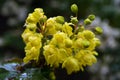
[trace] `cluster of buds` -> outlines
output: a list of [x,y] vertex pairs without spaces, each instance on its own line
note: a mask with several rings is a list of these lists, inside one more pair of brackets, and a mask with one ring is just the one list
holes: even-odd
[[[72,16],[70,22],[67,22],[65,21],[63,16],[59,16],[47,18],[46,15],[44,15],[43,9],[39,8],[36,8],[33,13],[30,13],[27,18],[25,23],[26,27],[25,31],[23,32],[22,37],[26,45],[25,50],[26,54],[24,60],[23,58],[24,63],[27,63],[32,60],[36,61],[36,63],[40,62],[39,60],[45,59],[45,63],[42,65],[47,65],[54,68],[61,66],[61,68],[65,68],[66,69],[68,74],[71,74],[72,72],[83,71],[85,66],[90,66],[97,61],[96,57],[98,54],[95,50],[95,49],[99,44],[100,46],[100,40],[97,38],[95,33],[91,30],[85,29],[87,24],[88,25],[91,24],[95,17],[94,15],[89,15],[87,19],[85,19],[83,24],[79,24],[79,22],[77,18],[77,16]],[[77,15],[78,11],[78,8],[76,4],[73,4],[71,7],[71,11]],[[99,27],[98,27],[94,29],[96,30],[95,31],[99,33],[102,33],[102,29]],[[38,59],[42,57],[44,58],[40,59]]]

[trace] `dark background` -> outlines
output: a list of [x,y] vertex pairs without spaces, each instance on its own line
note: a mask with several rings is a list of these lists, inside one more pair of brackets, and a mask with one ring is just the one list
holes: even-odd
[[[104,31],[100,38],[102,42],[101,46],[99,48],[95,49],[99,52],[98,61],[96,64],[91,67],[87,68],[87,69],[84,73],[80,72],[80,74],[74,75],[71,78],[70,76],[71,79],[74,78],[78,79],[80,77],[81,79],[88,80],[87,78],[89,78],[89,80],[120,80],[120,55],[120,0],[0,0],[0,62],[16,57],[21,58],[23,58],[25,53],[24,52],[24,47],[25,45],[21,37],[21,34],[24,30],[23,26],[25,22],[26,16],[27,18],[28,13],[33,12],[34,8],[41,7],[39,8],[43,8],[44,11],[48,18],[51,17],[55,16],[60,15],[64,16],[66,21],[68,21],[71,19],[69,18],[72,14],[72,11],[71,13],[70,8],[71,4],[75,3],[78,5],[79,9],[78,15],[78,19],[82,20],[86,18],[89,14],[94,14],[96,15],[96,19],[93,23],[92,25],[97,25],[102,27]],[[59,76],[64,74],[56,74],[59,75]]]

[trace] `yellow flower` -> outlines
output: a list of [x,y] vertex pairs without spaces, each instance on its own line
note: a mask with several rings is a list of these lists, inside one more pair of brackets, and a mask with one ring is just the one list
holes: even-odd
[[71,48],[73,43],[74,42],[70,39],[69,38],[65,39],[65,45],[67,48]]
[[60,62],[61,62],[61,61],[58,54],[58,49],[56,48],[52,45],[48,45],[44,46],[44,51],[43,55],[45,56],[45,59],[48,65],[50,65],[52,67],[53,66],[58,67]]
[[82,67],[88,65],[90,66],[91,65],[97,61],[95,56],[94,55],[98,54],[92,51],[86,50],[80,50],[79,52],[75,54],[75,58],[78,60],[81,65],[79,66]]
[[70,56],[67,51],[66,49],[62,48],[60,48],[59,51],[59,57],[62,63],[67,57],[69,57]]
[[26,27],[31,30],[36,30],[37,27],[36,24],[32,23],[29,23],[29,25],[28,23]]
[[42,46],[41,42],[42,36],[41,34],[35,33],[35,34],[31,36],[28,38],[29,42],[31,42],[31,45],[34,46],[40,46],[41,47]]
[[69,24],[66,22],[63,24],[62,31],[68,35],[69,36],[71,36],[73,34],[72,29],[71,25],[70,27]]
[[84,37],[89,40],[94,38],[95,36],[95,35],[92,31],[88,30],[84,30],[83,33]]
[[25,43],[29,42],[28,41],[28,38],[33,35],[33,32],[28,29],[25,29],[23,33],[22,32],[22,37]]
[[65,46],[64,42],[67,37],[68,36],[64,33],[62,32],[58,32],[55,34],[54,35],[50,43],[51,44],[52,44],[58,47],[64,47]]
[[74,48],[76,48],[83,49],[84,47],[84,42],[83,44],[84,39],[80,38],[74,41]]
[[35,23],[36,24],[37,23],[37,19],[31,14],[33,13],[30,13],[27,18],[26,21],[26,23]]
[[88,48],[86,49],[93,51],[91,50],[95,50],[95,48],[101,44],[99,39],[98,38],[94,38],[91,40],[89,40],[90,44]]
[[96,42],[95,44],[94,40],[89,40],[90,44],[88,48],[87,49],[92,51],[93,50],[96,48]]
[[30,13],[27,18],[26,21],[26,23],[35,23],[35,24],[39,21],[40,17],[42,17],[44,14],[43,10],[40,8],[36,8],[33,13]]
[[55,25],[55,29],[58,31],[61,31],[63,26],[62,24],[56,22],[54,25]]
[[56,22],[55,19],[56,18],[49,18],[46,22],[46,29],[45,27],[46,31],[46,34],[49,35],[55,34],[57,31],[55,27]]
[[23,61],[26,63],[30,61],[31,60],[39,61],[38,60],[38,58],[40,53],[40,49],[42,45],[41,40],[43,36],[41,35],[43,34],[39,34],[32,31],[29,30],[31,29],[26,28],[26,29],[22,35],[23,40],[25,41],[26,45],[25,49],[26,55]]
[[36,47],[32,47],[30,50],[26,50],[26,55],[24,59],[22,60],[26,63],[27,63],[31,60],[33,60],[38,61],[39,57],[39,54],[40,50],[35,48]]
[[68,74],[71,74],[72,72],[76,72],[80,70],[79,65],[79,64],[78,60],[72,57],[69,57],[63,62],[62,67],[62,68],[66,68]]

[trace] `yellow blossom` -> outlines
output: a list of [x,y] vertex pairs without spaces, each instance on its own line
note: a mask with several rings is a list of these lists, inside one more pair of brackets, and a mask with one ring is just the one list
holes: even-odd
[[73,41],[71,39],[67,38],[66,40],[65,38],[65,46],[68,48],[72,47]]
[[29,42],[28,41],[28,39],[32,34],[33,36],[33,32],[28,29],[25,29],[23,33],[22,32],[22,37],[25,43]]
[[26,50],[26,55],[24,59],[22,60],[26,63],[27,63],[31,60],[33,60],[38,61],[39,57],[39,53],[40,51],[34,47],[33,46],[30,50]]
[[78,60],[72,57],[69,57],[63,62],[62,67],[62,68],[66,68],[68,74],[72,74],[70,73],[75,72],[79,71],[80,67],[79,69],[79,64]]
[[52,66],[50,67],[54,66],[58,67],[60,62],[61,62],[61,61],[58,54],[58,49],[56,48],[52,45],[48,45],[44,46],[44,51],[43,55],[45,56],[45,59],[48,65]]
[[67,35],[66,34],[62,32],[59,32],[55,34],[54,35],[50,43],[51,44],[53,44],[57,46],[58,47],[64,47],[65,46],[64,42],[67,37]]
[[71,25],[70,27],[69,24],[66,22],[63,24],[62,31],[68,35],[69,36],[71,36],[73,34],[72,29]]
[[82,67],[88,65],[90,66],[91,65],[97,61],[95,56],[93,55],[95,54],[97,54],[92,51],[86,50],[80,50],[79,52],[75,54],[75,58],[78,60],[81,65],[80,67]]
[[74,48],[76,48],[83,49],[84,47],[84,42],[83,44],[84,39],[80,38],[74,41]]
[[28,23],[26,27],[31,30],[36,30],[37,27],[36,24],[32,23],[29,23],[29,25]]
[[46,34],[47,34],[51,35],[56,33],[57,31],[55,27],[56,26],[52,24],[56,24],[55,18],[49,18],[46,22]]
[[35,23],[35,24],[39,21],[40,17],[42,17],[44,14],[43,10],[40,8],[36,8],[33,13],[30,13],[27,18],[26,21],[26,23]]
[[94,38],[95,36],[95,35],[92,31],[88,30],[84,30],[83,33],[84,37],[89,40]]

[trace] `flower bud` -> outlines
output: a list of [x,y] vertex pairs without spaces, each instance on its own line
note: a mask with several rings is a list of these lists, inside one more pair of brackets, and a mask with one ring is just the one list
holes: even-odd
[[85,40],[83,41],[82,41],[84,48],[88,48],[90,46],[90,42],[86,40]]
[[73,17],[72,16],[71,21],[73,24],[77,24],[78,22],[78,21],[77,17]]
[[88,20],[89,18],[92,22],[95,18],[95,15],[92,14],[88,16]]
[[60,23],[61,24],[65,23],[64,22],[64,17],[62,16],[57,16],[56,18],[56,22]]
[[102,28],[98,26],[98,27],[95,28],[95,33],[98,34],[102,34],[103,33],[103,29]]
[[45,16],[41,17],[39,21],[41,22],[39,23],[43,23],[47,20],[47,16],[43,15]]
[[101,43],[99,39],[98,38],[94,38],[96,46],[100,46]]
[[87,25],[91,24],[93,22],[88,18],[84,20],[84,24]]
[[73,13],[77,13],[78,11],[78,6],[76,4],[72,4],[71,9],[71,10]]
[[85,27],[84,29],[84,26],[78,25],[79,29],[78,27],[78,32],[80,32],[84,31]]

